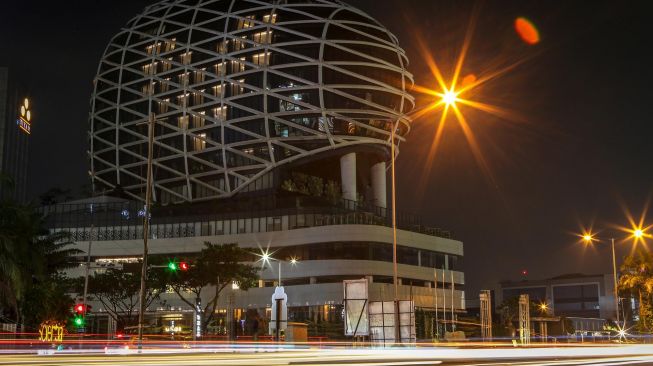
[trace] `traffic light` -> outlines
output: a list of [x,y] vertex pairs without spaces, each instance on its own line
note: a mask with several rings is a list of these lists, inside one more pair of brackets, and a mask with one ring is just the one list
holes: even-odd
[[79,315],[82,315],[86,313],[86,305],[81,303],[79,303],[74,306],[74,312]]
[[190,268],[190,264],[187,262],[181,261],[183,262],[169,261],[167,267],[170,271],[175,272],[179,270],[184,271],[188,271]]
[[168,265],[168,269],[174,272],[175,271],[179,270],[178,269],[177,263],[173,262],[169,262]]
[[82,327],[84,327],[85,323],[85,319],[80,315],[76,315],[73,320],[74,325],[81,328]]

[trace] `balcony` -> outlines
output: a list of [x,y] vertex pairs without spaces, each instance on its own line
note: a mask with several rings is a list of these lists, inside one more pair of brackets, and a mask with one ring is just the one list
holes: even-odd
[[[337,225],[373,225],[391,227],[385,208],[360,204],[352,201],[341,200],[334,205],[325,206],[311,205],[298,205],[284,208],[235,210],[228,212],[213,213],[191,208],[180,214],[178,209],[175,213],[164,207],[153,207],[150,224],[151,238],[175,238],[269,232],[300,229],[311,227]],[[143,239],[143,220],[145,214],[142,203],[134,201],[118,200],[110,202],[74,203],[63,203],[39,208],[39,212],[44,215],[46,227],[52,231],[69,231],[73,241],[102,240],[124,240]],[[402,230],[451,239],[451,232],[422,225],[418,216],[398,214],[397,219],[397,227]]]

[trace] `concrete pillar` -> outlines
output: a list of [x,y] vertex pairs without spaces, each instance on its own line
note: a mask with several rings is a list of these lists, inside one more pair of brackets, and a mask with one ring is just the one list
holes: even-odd
[[356,182],[356,153],[350,153],[345,155],[340,158],[341,176],[341,181],[343,197],[344,199],[356,202],[357,197]]
[[376,164],[371,167],[371,176],[373,195],[373,201],[374,205],[381,207],[387,208],[386,181],[386,164],[384,161]]

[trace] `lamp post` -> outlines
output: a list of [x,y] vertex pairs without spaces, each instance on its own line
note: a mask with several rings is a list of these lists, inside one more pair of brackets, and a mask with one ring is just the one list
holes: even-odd
[[[276,323],[275,326],[275,339],[277,342],[280,341],[282,318],[283,313],[282,304],[285,298],[287,302],[287,295],[283,292],[281,278],[281,263],[285,261],[277,259],[271,257],[267,251],[261,255],[261,259],[264,265],[272,261],[276,261],[278,264],[278,284],[274,294],[273,294],[272,298],[275,303],[276,307],[275,318]],[[293,257],[288,262],[293,266],[297,264],[298,260]],[[286,317],[287,315],[287,309],[286,311]],[[287,318],[285,321],[287,322]]]
[[[401,341],[400,336],[399,311],[398,277],[397,238],[396,211],[396,184],[395,165],[396,157],[395,148],[396,130],[400,124],[398,120],[391,124],[390,138],[391,150],[391,200],[392,208],[391,212],[392,218],[393,248],[393,282],[395,330],[395,340],[400,343]],[[440,99],[437,104],[442,104],[448,107],[454,105],[458,99],[458,93],[452,88],[439,95]],[[426,108],[432,108],[428,105],[412,111],[414,113]]]
[[154,135],[155,116],[154,113],[150,113],[148,121],[148,145],[147,166],[146,189],[146,196],[143,219],[143,254],[141,276],[140,282],[139,305],[138,332],[138,351],[142,349],[145,304],[145,300],[147,267],[149,228],[150,213],[152,193],[152,166]]
[[[613,278],[614,296],[615,306],[616,320],[617,326],[619,326],[620,320],[619,306],[618,287],[618,282],[616,262],[615,241],[614,237],[611,237],[610,240],[611,245],[612,263]],[[587,244],[592,244],[595,242],[601,242],[592,232],[587,232],[582,235],[582,240]],[[643,238],[644,234],[643,229],[637,228],[632,231],[632,237],[636,240]],[[625,324],[625,318],[624,321]]]

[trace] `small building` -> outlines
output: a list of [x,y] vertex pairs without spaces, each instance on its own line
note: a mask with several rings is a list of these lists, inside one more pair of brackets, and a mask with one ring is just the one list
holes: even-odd
[[528,294],[531,300],[537,304],[546,304],[549,314],[564,317],[570,320],[577,333],[588,333],[602,331],[607,320],[615,320],[615,309],[614,286],[612,274],[598,274],[594,275],[576,274],[566,274],[547,279],[539,280],[506,281],[500,282],[499,287],[495,292],[497,297],[495,304],[497,310],[504,301],[522,294]]

